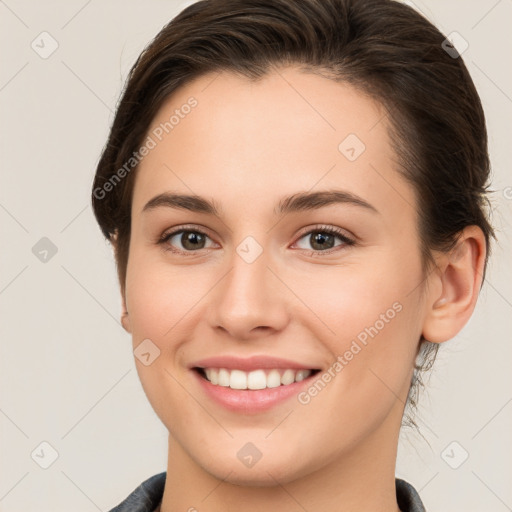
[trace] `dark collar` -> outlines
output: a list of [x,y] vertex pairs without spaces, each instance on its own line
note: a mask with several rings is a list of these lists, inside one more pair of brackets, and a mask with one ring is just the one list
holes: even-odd
[[[166,472],[162,472],[149,478],[142,483],[123,501],[108,512],[154,512],[162,500],[166,477]],[[425,512],[425,509],[419,496],[415,488],[407,482],[401,479],[395,478],[397,501],[401,512]]]

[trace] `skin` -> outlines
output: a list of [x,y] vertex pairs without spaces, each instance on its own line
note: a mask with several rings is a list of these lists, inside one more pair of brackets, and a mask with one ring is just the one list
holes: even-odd
[[[290,67],[272,71],[256,84],[227,72],[202,76],[174,94],[160,109],[148,134],[193,95],[199,104],[146,156],[137,171],[132,208],[132,228],[123,304],[123,327],[132,334],[134,349],[148,337],[162,351],[148,367],[135,359],[141,383],[154,410],[169,431],[167,478],[161,510],[235,511],[364,510],[398,512],[394,484],[398,436],[421,333],[434,342],[443,342],[457,335],[472,314],[481,283],[486,244],[481,230],[473,225],[463,230],[458,248],[451,254],[434,253],[437,268],[426,276],[422,273],[415,191],[397,172],[396,157],[391,149],[383,107],[354,88]],[[365,328],[373,325],[396,302],[402,309],[306,406],[293,397],[266,412],[250,415],[230,412],[206,398],[188,364],[202,358],[222,354],[243,357],[262,354],[292,359],[326,371]],[[351,204],[332,204],[320,209],[279,216],[273,212],[280,199],[298,192],[333,189],[347,190],[369,202],[379,213]],[[222,211],[218,216],[162,206],[143,213],[144,204],[163,191],[195,194],[215,201]],[[167,230],[190,224],[208,234],[204,247],[180,255],[164,248],[186,251],[180,235],[163,245],[156,242]],[[322,254],[306,232],[318,225],[336,226],[356,242],[347,246],[338,238],[329,254]],[[367,149],[352,163],[337,148],[350,132],[363,141]],[[247,236],[252,236],[264,251],[253,263],[246,263],[235,250]],[[249,441],[263,454],[251,469],[240,462],[236,452]]]

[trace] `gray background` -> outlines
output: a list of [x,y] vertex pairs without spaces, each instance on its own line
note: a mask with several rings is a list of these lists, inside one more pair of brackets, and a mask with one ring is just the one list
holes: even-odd
[[[119,325],[120,302],[112,254],[93,218],[89,200],[93,174],[112,119],[114,108],[128,71],[142,49],[169,19],[191,2],[98,0],[46,1],[0,0],[0,32],[2,55],[0,74],[1,185],[0,192],[1,253],[0,278],[1,337],[0,368],[0,511],[108,511],[147,477],[166,469],[167,432],[147,402],[136,373],[130,338]],[[479,91],[487,114],[493,170],[493,220],[499,237],[475,314],[457,338],[443,345],[432,377],[422,398],[419,422],[422,435],[404,429],[400,442],[397,475],[416,485],[429,511],[504,512],[512,509],[512,452],[511,319],[512,315],[511,242],[512,179],[511,164],[512,73],[510,68],[512,0],[414,1],[415,5],[446,34],[457,30],[470,45],[463,55]],[[52,448],[58,456],[52,464]],[[59,47],[48,57],[53,44]]]

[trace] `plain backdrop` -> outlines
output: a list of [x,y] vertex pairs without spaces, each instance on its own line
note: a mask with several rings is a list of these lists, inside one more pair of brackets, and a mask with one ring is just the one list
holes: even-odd
[[[0,511],[7,512],[107,511],[119,502],[146,478],[166,469],[167,433],[147,401],[137,377],[130,338],[119,325],[120,301],[112,253],[94,221],[89,199],[93,176],[127,72],[143,48],[171,18],[191,2],[155,0],[87,0],[50,1],[0,0],[0,101],[1,159],[0,211],[1,239],[0,292],[1,324],[0,381]],[[493,172],[493,220],[498,237],[476,311],[466,327],[455,339],[443,345],[426,391],[422,395],[418,421],[421,434],[404,429],[400,441],[397,475],[414,484],[429,511],[502,512],[512,509],[512,371],[512,339],[511,218],[512,206],[511,137],[512,99],[511,40],[512,0],[415,0],[414,4],[446,34],[457,31],[469,45],[463,56],[478,89],[487,115]]]

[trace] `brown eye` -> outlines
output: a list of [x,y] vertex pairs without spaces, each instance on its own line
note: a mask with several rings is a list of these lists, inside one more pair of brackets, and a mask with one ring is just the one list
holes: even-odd
[[[307,250],[312,249],[310,252],[325,252],[336,247],[353,245],[355,242],[347,237],[345,234],[336,228],[332,227],[321,227],[310,230],[301,236],[299,240],[296,244],[299,244],[300,240],[306,239],[305,245],[309,245],[309,247],[299,246],[299,248]],[[335,243],[337,238],[341,243]]]
[[183,231],[179,240],[183,247],[187,250],[191,250],[200,249],[204,247],[205,241],[205,236],[199,232]]
[[159,242],[164,245],[166,249],[179,253],[188,253],[197,251],[202,249],[209,248],[206,244],[209,239],[208,235],[198,230],[184,229],[180,229],[164,235]]
[[329,249],[335,246],[335,236],[327,233],[318,232],[309,235],[310,239],[311,246],[316,250],[320,250]]

